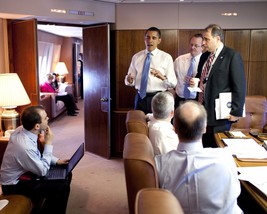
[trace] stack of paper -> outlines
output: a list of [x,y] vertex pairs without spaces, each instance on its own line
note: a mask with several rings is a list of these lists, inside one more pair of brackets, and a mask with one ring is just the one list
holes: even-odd
[[224,142],[228,147],[232,154],[241,159],[267,159],[267,151],[253,139],[238,139],[233,138],[229,139],[223,139]]
[[267,196],[267,166],[262,166],[260,167],[239,167],[238,170],[240,173],[238,177],[241,181],[242,180],[248,181],[260,190]]

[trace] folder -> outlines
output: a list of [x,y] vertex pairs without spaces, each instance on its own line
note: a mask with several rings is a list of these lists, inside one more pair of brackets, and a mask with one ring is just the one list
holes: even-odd
[[[216,118],[217,120],[222,119],[227,119],[228,115],[229,116],[231,109],[232,97],[232,93],[230,92],[224,92],[219,94],[219,98],[215,100],[215,106]],[[242,117],[245,117],[246,115],[245,108],[245,104],[244,104]]]

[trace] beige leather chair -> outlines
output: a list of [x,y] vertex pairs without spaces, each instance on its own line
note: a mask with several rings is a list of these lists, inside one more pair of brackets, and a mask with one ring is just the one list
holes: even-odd
[[126,123],[127,134],[128,133],[133,133],[131,132],[146,134],[144,135],[148,136],[148,125],[146,119],[146,117],[143,111],[139,110],[131,110],[127,112]]
[[[252,129],[257,130],[260,132],[264,131],[264,127],[266,127],[267,107],[267,102],[266,97],[257,95],[252,95],[254,96],[246,96],[245,103],[246,117],[240,118],[240,119],[237,123],[233,123],[232,125],[232,129],[234,130],[238,130],[246,132],[248,132]],[[267,133],[267,128],[266,131]]]
[[170,192],[166,190],[162,189],[154,188],[146,188],[141,190],[137,193],[135,205],[135,214],[182,214],[184,213],[179,202],[175,196]]
[[155,163],[153,149],[150,141],[146,135],[138,133],[129,133],[125,136],[124,145],[123,157],[126,183],[128,200],[129,210],[130,214],[134,214],[135,199],[137,194],[140,189],[152,187],[157,188],[159,187],[158,181],[158,177],[156,168]]

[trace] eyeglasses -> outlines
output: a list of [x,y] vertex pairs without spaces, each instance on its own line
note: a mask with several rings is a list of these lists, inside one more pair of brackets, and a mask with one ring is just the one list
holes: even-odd
[[203,46],[202,45],[192,44],[189,45],[192,47],[198,48]]

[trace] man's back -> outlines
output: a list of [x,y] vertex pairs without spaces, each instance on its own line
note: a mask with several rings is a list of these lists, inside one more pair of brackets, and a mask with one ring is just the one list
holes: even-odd
[[164,155],[155,157],[157,167],[159,174],[160,187],[171,191],[178,199],[185,213],[243,213],[238,206],[236,200],[240,192],[240,184],[238,180],[236,167],[231,154],[224,149],[204,149],[193,143],[179,143],[178,150],[176,151],[172,151]]
[[149,138],[152,144],[154,150],[154,154],[156,155],[160,154],[164,154],[172,150],[176,150],[178,145],[178,137],[174,130],[173,126],[171,122],[159,120],[156,120],[153,116],[151,120],[151,121],[148,122],[149,130]]

